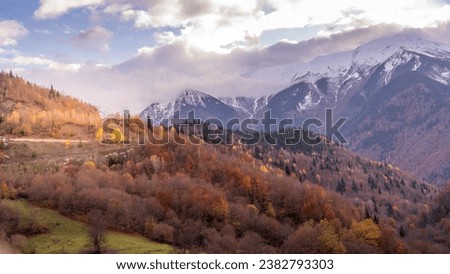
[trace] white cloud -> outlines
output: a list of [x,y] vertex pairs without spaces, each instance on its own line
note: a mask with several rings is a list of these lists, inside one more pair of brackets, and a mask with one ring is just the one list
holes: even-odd
[[71,40],[78,48],[92,50],[98,50],[106,53],[109,49],[109,43],[112,37],[113,33],[110,31],[100,26],[97,26],[90,29],[82,31]]
[[152,102],[159,101],[164,102],[175,97],[182,91],[188,88],[197,89],[217,96],[238,95],[258,96],[271,94],[284,88],[289,83],[283,82],[275,82],[269,79],[250,79],[245,76],[249,71],[262,67],[293,62],[306,61],[316,56],[353,48],[378,36],[385,30],[386,26],[375,28],[335,35],[330,38],[313,39],[306,42],[294,44],[281,43],[268,48],[248,50],[236,49],[227,54],[220,54],[190,47],[187,43],[180,41],[155,47],[144,47],[139,49],[136,56],[128,61],[113,67],[107,67],[94,64],[84,64],[78,70],[65,72],[55,69],[36,69],[23,74],[27,78],[45,85],[54,84],[60,87],[64,87],[65,91],[113,112],[120,111],[126,108],[135,113],[139,112]]
[[[140,48],[132,59],[116,66],[108,66],[97,64],[63,64],[41,57],[17,57],[10,62],[18,66],[37,66],[23,73],[26,78],[47,85],[53,83],[67,92],[114,112],[126,108],[138,113],[151,102],[171,99],[186,88],[198,89],[216,95],[249,95],[258,96],[273,93],[285,87],[288,83],[278,83],[267,80],[247,79],[245,74],[258,68],[297,62],[305,62],[318,56],[352,49],[373,39],[402,32],[409,28],[425,28],[423,32],[441,40],[450,39],[450,24],[445,24],[450,13],[450,6],[439,5],[430,0],[388,0],[374,1],[348,0],[336,1],[314,0],[232,0],[228,1],[210,0],[137,0],[133,1],[119,0],[94,0],[72,1],[41,0],[41,5],[35,16],[39,18],[56,17],[75,8],[90,6],[96,6],[97,13],[132,23],[137,28],[153,28],[156,44]],[[323,25],[324,30],[313,39],[298,42],[288,38],[269,47],[263,47],[258,40],[263,32]],[[107,51],[112,33],[98,26],[78,33],[71,41],[80,48]]]
[[236,95],[257,96],[272,94],[286,87],[289,83],[281,81],[277,82],[270,79],[249,79],[245,75],[253,70],[263,67],[286,64],[296,62],[305,62],[319,56],[353,49],[362,44],[380,37],[402,33],[408,33],[427,36],[431,39],[449,40],[450,24],[443,24],[438,28],[410,29],[397,25],[389,25],[383,24],[312,39],[296,43],[279,43],[268,48],[234,49],[228,54],[222,54],[194,48],[182,41],[177,41],[167,45],[163,44],[155,47],[146,47],[140,48],[135,57],[128,61],[112,67],[96,64],[71,65],[61,64],[66,70],[56,67],[59,63],[38,59],[15,59],[16,64],[24,64],[41,63],[40,67],[21,74],[26,78],[47,86],[52,83],[66,92],[115,113],[129,108],[133,113],[138,113],[149,104],[153,102],[165,102],[175,97],[183,90],[188,88],[197,89],[218,96]]
[[46,65],[48,66],[54,63],[54,62],[48,59],[46,59],[42,57],[38,57],[20,56],[16,56],[10,60],[11,63],[22,66],[35,65],[40,65],[38,66]]
[[0,58],[1,63],[7,64],[11,65],[15,67],[14,71],[22,70],[26,71],[26,68],[30,67],[46,69],[51,71],[53,69],[61,71],[76,71],[81,68],[81,64],[60,63],[42,56],[35,56],[21,55],[17,52],[15,52],[13,57],[7,58]]
[[105,0],[40,0],[40,5],[38,9],[34,14],[35,17],[39,19],[45,19],[54,18],[60,16],[73,9],[81,8],[90,6],[94,6],[102,4]]
[[370,0],[342,0],[338,1],[330,0],[230,0],[226,1],[220,0],[115,0],[40,0],[40,7],[35,13],[36,17],[42,19],[57,17],[75,8],[91,7],[97,15],[100,11],[105,15],[111,15],[116,16],[122,20],[132,22],[136,28],[158,28],[171,27],[180,29],[179,35],[167,37],[166,33],[155,34],[159,43],[172,43],[176,41],[182,41],[190,46],[217,52],[228,52],[235,47],[249,48],[259,45],[257,38],[265,31],[290,28],[301,28],[309,26],[330,26],[330,30],[322,31],[320,35],[328,35],[348,30],[380,24],[394,24],[419,28],[435,25],[447,20],[450,11],[450,7],[437,0],[382,0],[376,1]]
[[396,24],[408,27],[424,27],[434,25],[447,20],[450,10],[450,6],[444,5],[437,0],[381,0],[377,1],[369,0],[300,0],[296,1],[290,0],[193,0],[187,1],[181,0],[40,0],[41,5],[35,13],[36,18],[46,19],[59,16],[75,8],[92,7],[97,15],[100,11],[105,15],[113,15],[122,20],[132,22],[136,28],[153,28],[159,31],[165,27],[179,28],[180,32],[178,36],[164,37],[164,33],[155,36],[164,38],[157,40],[161,43],[172,43],[176,41],[182,41],[193,47],[201,48],[208,51],[225,52],[237,47],[250,48],[258,45],[255,41],[264,31],[275,30],[283,28],[301,28],[309,26],[331,26],[330,30],[322,31],[320,35],[328,35],[348,30],[380,24]]
[[4,21],[0,21],[0,46],[15,46],[17,43],[18,39],[25,37],[28,33],[28,30],[20,23],[16,21],[12,20],[8,20]]
[[423,27],[435,25],[439,22],[446,21],[450,12],[450,7],[437,3],[432,0],[383,0],[377,1],[347,0],[336,1],[324,0],[301,0],[297,1],[287,0],[248,0],[244,1],[238,0],[227,1],[211,0],[195,0],[189,1],[173,0],[128,1],[116,0],[111,0],[106,4],[105,13],[118,15],[122,20],[133,22],[136,28],[148,28],[173,27],[181,29],[181,34],[170,39],[162,39],[158,42],[171,43],[175,41],[183,41],[190,46],[216,52],[227,52],[231,49],[238,47],[246,48],[255,46],[255,39],[248,40],[249,37],[258,37],[265,31],[283,28],[301,28],[309,26],[332,26],[330,30],[321,32],[321,35],[328,35],[358,28],[381,24],[395,24],[407,27]]

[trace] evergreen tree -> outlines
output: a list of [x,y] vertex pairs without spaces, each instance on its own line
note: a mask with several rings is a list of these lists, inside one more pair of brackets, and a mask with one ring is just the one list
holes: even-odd
[[373,219],[374,223],[379,224],[379,219],[376,214],[374,214]]
[[346,184],[343,178],[339,181],[338,182],[336,188],[336,192],[340,193],[342,194],[346,192]]
[[356,181],[352,181],[352,191],[354,192],[358,192],[359,189],[358,188],[355,182]]
[[53,87],[53,85],[51,85],[51,87],[49,91],[49,98],[51,99],[57,97],[55,95],[55,91]]
[[366,205],[365,210],[365,219],[370,219],[371,217],[368,207]]
[[291,171],[289,167],[290,166],[286,164],[285,168],[285,172],[287,176],[290,176],[291,175]]
[[344,178],[341,178],[341,187],[344,193],[345,191],[346,193],[346,181],[345,183]]
[[401,225],[399,231],[399,233],[400,237],[404,238],[406,236],[406,232],[403,226],[404,225]]
[[388,203],[387,206],[387,215],[389,216],[393,216],[394,212],[393,207],[391,203]]
[[372,196],[372,201],[374,205],[374,210],[377,214],[378,212],[378,208],[377,201],[376,201],[374,196]]
[[371,189],[373,190],[377,188],[377,185],[375,179],[374,180],[370,174],[369,173],[368,182],[368,183]]

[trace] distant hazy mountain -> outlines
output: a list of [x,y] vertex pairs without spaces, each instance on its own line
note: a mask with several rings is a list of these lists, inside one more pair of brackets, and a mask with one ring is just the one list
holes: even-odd
[[247,76],[256,79],[286,80],[287,88],[271,96],[260,98],[239,97],[233,98],[215,98],[200,92],[186,91],[176,100],[167,104],[151,104],[141,115],[148,115],[158,121],[163,117],[170,117],[176,109],[180,109],[182,113],[192,109],[196,110],[198,118],[214,117],[225,120],[236,117],[262,117],[264,112],[270,110],[274,118],[293,118],[299,126],[306,118],[312,117],[323,118],[325,108],[334,108],[336,116],[350,117],[343,130],[353,149],[373,159],[392,162],[404,169],[412,171],[418,176],[433,182],[442,183],[450,178],[450,124],[450,46],[405,35],[400,35],[372,41],[351,51],[319,57],[307,63],[298,63],[261,69]]

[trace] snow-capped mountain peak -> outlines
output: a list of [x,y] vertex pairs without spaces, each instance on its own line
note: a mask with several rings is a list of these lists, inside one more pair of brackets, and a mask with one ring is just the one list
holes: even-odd
[[353,53],[352,64],[368,66],[373,66],[381,63],[385,61],[397,52],[400,51],[408,51],[432,57],[441,58],[450,56],[450,45],[430,41],[422,39],[423,38],[407,35],[396,35],[389,37],[385,37],[372,41],[357,48]]
[[283,82],[290,86],[278,94],[266,97],[231,97],[217,98],[197,90],[189,89],[184,90],[177,99],[167,103],[152,104],[142,113],[154,118],[157,122],[170,117],[179,109],[182,115],[193,109],[205,119],[218,112],[222,118],[232,117],[253,117],[261,116],[262,110],[279,108],[280,115],[288,109],[292,110],[289,115],[303,114],[322,107],[334,107],[354,93],[356,88],[360,90],[360,95],[365,101],[380,88],[388,84],[397,76],[408,71],[418,72],[432,79],[445,85],[450,84],[450,46],[407,35],[396,35],[375,40],[359,47],[354,50],[318,57],[307,63],[296,63],[280,66],[264,68],[252,73],[247,77]]
[[[350,51],[318,57],[307,63],[294,63],[281,66],[266,67],[245,75],[253,80],[273,81],[286,87],[266,97],[236,97],[216,98],[199,91],[186,90],[175,100],[168,103],[151,105],[140,115],[152,117],[157,124],[162,119],[173,117],[175,110],[180,110],[180,117],[186,117],[193,109],[197,118],[203,121],[210,118],[216,118],[222,121],[230,121],[235,118],[253,118],[262,119],[269,110],[272,116],[280,121],[286,118],[292,119],[295,126],[299,126],[307,119],[313,117],[320,119],[324,118],[326,108],[332,108],[334,117],[349,117],[342,130],[352,147],[372,157],[384,161],[395,158],[397,162],[407,168],[421,166],[419,175],[434,179],[438,176],[450,176],[437,166],[430,168],[430,159],[438,158],[444,163],[449,150],[438,151],[424,161],[415,161],[424,157],[435,148],[433,142],[437,140],[435,136],[447,136],[450,132],[448,125],[450,94],[450,46],[406,35],[398,35],[375,40]],[[415,146],[413,157],[405,158],[405,151],[411,151],[411,143]],[[450,147],[447,138],[437,138],[447,142],[440,147]],[[411,132],[421,132],[419,140]],[[420,142],[419,149],[414,145]]]
[[422,38],[403,34],[389,37],[385,37],[374,40],[358,47],[352,51],[347,51],[324,56],[320,56],[306,63],[294,63],[278,66],[262,68],[249,74],[248,78],[270,80],[274,82],[283,82],[287,84],[292,84],[298,82],[314,83],[319,80],[324,78],[333,79],[341,84],[349,80],[358,80],[366,76],[370,73],[370,69],[375,66],[383,63],[398,52],[408,51],[430,57],[449,60],[450,58],[450,45],[426,40]]
[[351,65],[352,51],[348,51],[325,56],[320,56],[306,63],[294,63],[285,65],[262,68],[248,75],[249,78],[258,79],[269,79],[278,82],[292,83],[302,81],[314,82],[321,78],[327,77],[332,78],[345,73]]
[[199,91],[190,89],[186,89],[182,94],[176,101],[176,103],[184,105],[197,106],[205,107],[206,106],[204,100],[206,98],[211,96]]

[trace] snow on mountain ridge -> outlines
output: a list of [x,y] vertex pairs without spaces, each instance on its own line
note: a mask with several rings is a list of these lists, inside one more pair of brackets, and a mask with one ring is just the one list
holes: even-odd
[[[370,69],[379,64],[384,62],[397,52],[406,50],[427,56],[442,59],[450,59],[450,45],[429,41],[416,37],[408,35],[395,35],[395,36],[379,38],[356,48],[355,50],[342,52],[318,57],[306,63],[293,63],[285,65],[262,68],[248,75],[249,78],[258,79],[268,79],[278,82],[285,82],[286,84],[303,81],[313,83],[322,78],[338,78],[346,75],[347,79],[342,79],[342,83],[352,78],[359,78],[368,74]],[[356,76],[355,72],[360,74]]]
[[306,63],[294,63],[285,65],[262,68],[255,72],[252,73],[247,77],[257,79],[267,79],[289,83],[297,82],[303,80],[316,81],[320,78],[327,77],[331,78],[340,75],[346,71],[347,71],[351,64],[352,51],[348,51],[325,56],[320,56]]
[[450,45],[429,41],[418,37],[407,35],[395,35],[395,36],[379,38],[356,48],[353,54],[352,63],[360,65],[373,66],[384,62],[398,51],[401,50],[411,51],[420,54],[426,55],[430,57],[438,57],[436,58],[450,57]]
[[[292,96],[297,97],[296,107],[297,111],[302,112],[321,106],[337,106],[340,100],[356,87],[361,84],[361,80],[369,76],[377,79],[374,83],[375,90],[382,85],[386,85],[395,77],[396,73],[407,70],[423,73],[432,79],[446,85],[450,84],[450,66],[446,64],[450,61],[450,45],[442,44],[407,35],[399,35],[381,38],[360,46],[354,50],[318,57],[306,63],[294,63],[281,66],[265,67],[246,76],[250,78],[282,82],[291,86],[304,82],[309,90],[303,91],[301,96],[296,96],[295,86],[292,92]],[[152,117],[168,118],[173,114],[175,109],[194,107],[201,109],[205,112],[219,108],[223,109],[225,105],[237,112],[240,117],[254,117],[261,114],[260,111],[267,107],[274,95],[266,97],[234,97],[216,98],[200,91],[188,89],[181,93],[177,99],[165,104],[152,104],[144,112]],[[444,63],[437,62],[430,66],[429,58],[438,59]],[[360,96],[365,97],[364,89]]]
[[185,106],[187,105],[195,107],[206,107],[204,99],[210,96],[202,92],[194,90],[188,89],[183,91],[179,97],[169,102],[165,103],[154,103],[148,106],[140,115],[145,118],[149,117],[153,119],[155,123],[161,123],[163,119],[168,119],[174,116],[175,110],[180,108],[181,105]]
[[180,97],[175,101],[176,103],[188,105],[193,106],[197,106],[206,107],[204,100],[206,98],[211,96],[209,95],[199,91],[189,89],[184,91]]
[[251,118],[253,118],[256,113],[265,106],[267,105],[269,98],[268,96],[253,98],[255,97],[247,97],[240,96],[236,97],[223,97],[217,98],[221,101],[237,110],[239,112],[244,113],[246,117]]

